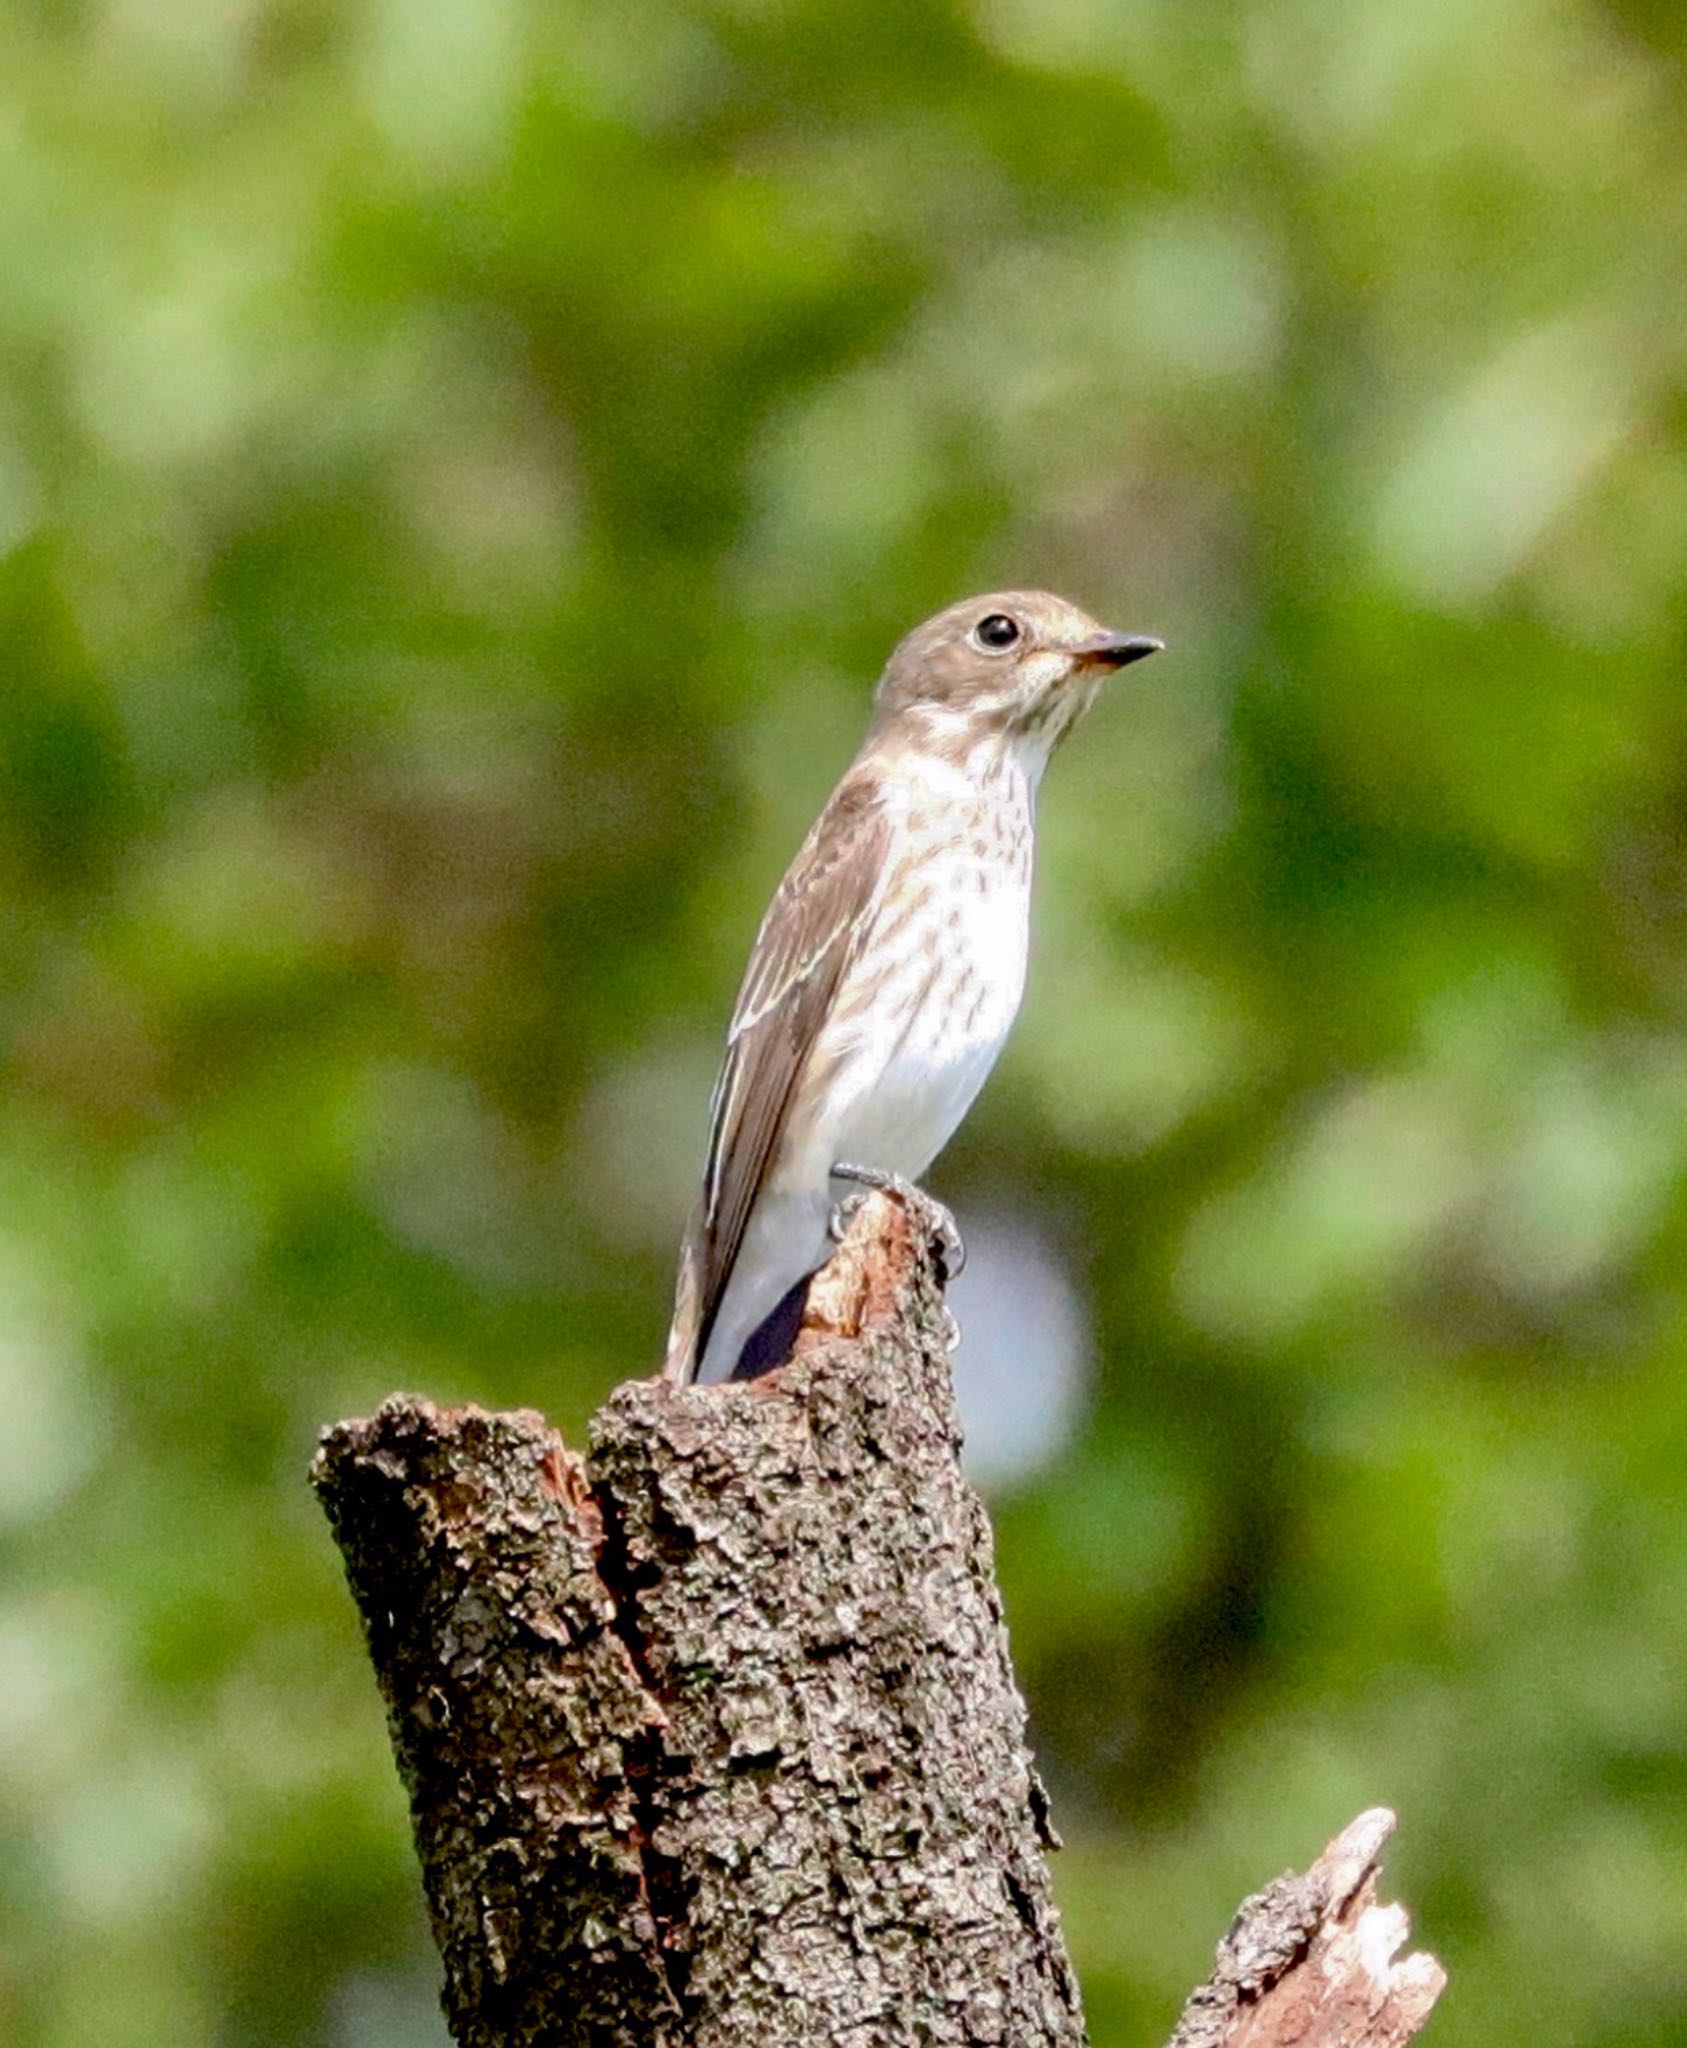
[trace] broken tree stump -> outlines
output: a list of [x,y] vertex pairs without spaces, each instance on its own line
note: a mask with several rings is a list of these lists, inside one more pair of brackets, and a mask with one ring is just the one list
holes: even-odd
[[[987,1517],[960,1471],[944,1306],[925,1205],[871,1195],[811,1293],[794,1360],[764,1380],[706,1389],[637,1379],[610,1397],[579,1455],[536,1414],[446,1410],[407,1395],[325,1433],[311,1474],[347,1563],[407,1789],[454,2037],[468,2048],[947,2048],[1076,2048],[1086,2037],[1043,1858],[1054,1842],[1007,1650]],[[1310,1931],[1253,1990],[1211,1986],[1194,2024],[1250,2025],[1322,1949]],[[1180,2033],[1176,2048],[1391,2045],[1406,2035],[1223,2033]]]

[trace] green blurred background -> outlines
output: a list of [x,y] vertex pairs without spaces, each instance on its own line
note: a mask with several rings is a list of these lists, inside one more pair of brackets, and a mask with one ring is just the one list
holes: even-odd
[[1056,1870],[1099,2048],[1157,2041],[1240,1895],[1377,1801],[1403,1815],[1389,1875],[1454,1978],[1433,2036],[1447,2046],[1687,2042],[1687,574],[1687,29],[1666,0],[936,0],[863,10],[840,1],[18,0],[0,19],[0,1417],[0,2036],[45,2048],[410,2048],[443,2040],[403,1808],[337,1560],[302,1477],[317,1427],[398,1387],[548,1409],[574,1437],[615,1379],[653,1367],[723,1019],[765,895],[860,734],[869,682],[902,629],[967,590],[1043,582],[1172,650],[1125,678],[1048,778],[1031,994],[1009,1057],[933,1182],[975,1230],[974,1296],[1053,1304],[1006,1360],[976,1310],[962,1370],[990,1485],[1016,1652],[1068,1848]]

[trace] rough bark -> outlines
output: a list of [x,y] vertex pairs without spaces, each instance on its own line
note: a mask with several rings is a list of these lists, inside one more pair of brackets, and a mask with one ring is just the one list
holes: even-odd
[[598,1570],[603,1535],[581,1463],[537,1414],[442,1410],[396,1396],[373,1417],[328,1431],[312,1470],[361,1612],[411,1810],[433,1928],[445,1965],[444,2005],[455,2039],[466,2044],[677,2044],[683,2040],[654,1922],[636,1787],[639,1762],[655,1749],[661,1717],[616,1626],[619,1614]]
[[[410,1798],[453,2034],[465,2048],[803,2048],[1068,2048],[1085,2037],[1042,1853],[1054,1840],[1026,1744],[982,1507],[960,1475],[944,1312],[925,1205],[872,1196],[813,1289],[793,1362],[764,1380],[723,1389],[631,1381],[601,1410],[582,1459],[537,1414],[446,1411],[404,1395],[325,1433],[312,1476],[346,1560]],[[1368,1878],[1387,1826],[1366,1815],[1303,1880],[1283,1880],[1243,1908],[1212,1982],[1193,1997],[1172,2048],[1391,2047],[1415,2030],[1330,2031],[1389,2007],[1373,1979],[1405,1929],[1381,1945]],[[1269,2031],[1291,2009],[1302,2031]]]

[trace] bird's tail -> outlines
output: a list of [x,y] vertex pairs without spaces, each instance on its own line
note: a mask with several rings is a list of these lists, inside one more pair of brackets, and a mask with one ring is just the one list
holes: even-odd
[[674,1308],[661,1377],[672,1383],[685,1384],[696,1379],[702,1316],[702,1263],[700,1241],[700,1217],[694,1217],[682,1247],[676,1284]]

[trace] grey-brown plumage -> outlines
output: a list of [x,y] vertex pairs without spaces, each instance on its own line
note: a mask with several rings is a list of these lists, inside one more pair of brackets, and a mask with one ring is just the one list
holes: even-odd
[[1159,648],[1159,641],[1108,633],[1072,604],[1044,592],[1010,592],[969,600],[935,616],[903,640],[883,673],[867,738],[781,883],[758,935],[735,1008],[714,1100],[703,1184],[683,1249],[665,1372],[678,1380],[733,1377],[747,1342],[797,1283],[824,1261],[840,1161],[916,1179],[955,1130],[1004,1043],[1023,988],[1036,786],[1051,751],[1092,702],[1106,673]]

